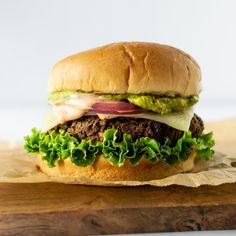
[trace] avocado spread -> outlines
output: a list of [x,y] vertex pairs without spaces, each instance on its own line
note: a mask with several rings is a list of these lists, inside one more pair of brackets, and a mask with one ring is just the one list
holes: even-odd
[[48,100],[53,102],[62,100],[67,99],[71,96],[73,95],[77,95],[81,93],[80,92],[67,90],[68,91],[64,91],[58,92],[50,93],[48,97]]
[[[148,110],[161,114],[166,114],[172,112],[182,111],[192,106],[198,102],[198,96],[180,97],[181,96],[175,97],[167,97],[155,95],[151,95],[141,94],[140,95],[134,94],[103,94],[102,96],[108,99],[109,100],[128,100],[129,102],[134,104],[146,110]],[[73,95],[80,95],[85,94],[78,91],[64,91],[62,92],[55,92],[51,94],[50,94],[48,99],[51,101],[55,101],[62,100],[66,99]]]

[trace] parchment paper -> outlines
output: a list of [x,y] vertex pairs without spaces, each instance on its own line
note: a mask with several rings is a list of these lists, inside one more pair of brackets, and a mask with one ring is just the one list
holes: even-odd
[[[91,182],[88,178],[64,177],[59,177],[55,178],[47,176],[38,170],[35,156],[26,154],[21,143],[17,143],[4,141],[0,141],[0,182],[17,183],[28,183],[51,182],[58,182],[70,184],[77,183],[88,185],[117,186],[127,186],[150,185],[157,186],[180,185],[192,187],[197,187],[201,185],[219,185],[225,183],[232,183],[236,182],[236,167],[233,167],[232,163],[236,162],[236,134],[236,129],[236,119],[228,120],[227,121],[210,123],[206,128],[215,131],[216,145],[216,152],[214,158],[208,162],[201,159],[196,160],[194,169],[190,172],[171,176],[163,179],[139,182],[139,181],[94,181]],[[225,154],[218,151],[220,147],[228,147],[232,147],[231,151],[231,155]],[[221,127],[224,126],[224,133],[217,127]]]

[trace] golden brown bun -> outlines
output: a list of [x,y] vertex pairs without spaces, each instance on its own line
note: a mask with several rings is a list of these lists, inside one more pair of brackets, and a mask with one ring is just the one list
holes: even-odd
[[192,152],[187,160],[181,163],[177,163],[173,165],[169,166],[162,162],[158,162],[157,164],[153,164],[146,160],[142,160],[137,166],[132,166],[127,162],[121,167],[117,167],[113,166],[106,160],[100,156],[96,161],[93,166],[85,167],[80,167],[73,164],[69,159],[65,160],[61,160],[57,163],[56,167],[50,168],[47,166],[47,162],[43,160],[42,161],[39,155],[39,166],[42,172],[43,172],[49,176],[56,177],[61,177],[59,176],[67,177],[71,176],[83,179],[84,178],[88,178],[95,181],[99,180],[110,181],[146,181],[150,180],[159,179],[176,174],[189,171],[193,168],[194,164],[194,160],[196,155],[196,151],[192,151]]
[[111,93],[154,94],[174,96],[174,95],[185,96],[198,95],[200,91],[201,72],[199,67],[192,57],[180,50],[166,45],[151,43],[129,42],[111,44],[80,53],[66,58],[55,65],[52,71],[49,81],[49,92],[53,92],[67,90],[78,90],[84,92]]

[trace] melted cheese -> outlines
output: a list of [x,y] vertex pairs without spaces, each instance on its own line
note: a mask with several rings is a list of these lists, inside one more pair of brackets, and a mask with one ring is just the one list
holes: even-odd
[[59,124],[60,124],[59,120],[57,118],[52,112],[47,112],[49,113],[46,113],[44,117],[42,127],[43,125],[42,130],[42,131],[46,132],[51,129],[58,125]]
[[189,130],[191,120],[192,120],[193,115],[193,111],[189,109],[183,112],[170,113],[162,115],[155,113],[145,113],[130,115],[120,115],[100,114],[96,114],[98,115],[100,119],[110,119],[118,117],[119,117],[140,118],[152,120],[163,123],[179,130],[185,131]]

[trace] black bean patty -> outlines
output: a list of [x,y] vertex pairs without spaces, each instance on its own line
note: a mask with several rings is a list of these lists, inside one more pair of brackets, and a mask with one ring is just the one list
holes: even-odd
[[[96,116],[84,116],[80,118],[72,121],[65,122],[67,123],[58,125],[50,131],[55,130],[57,133],[61,128],[70,134],[80,140],[85,139],[89,139],[95,142],[103,140],[103,135],[104,131],[110,128],[114,128],[118,130],[117,140],[121,140],[123,136],[123,133],[127,133],[131,135],[134,140],[143,137],[148,137],[153,138],[157,140],[161,143],[165,142],[164,141],[165,137],[170,137],[171,141],[175,142],[183,136],[183,131],[178,130],[167,125],[159,122],[146,119],[134,118],[118,118],[101,120]],[[190,128],[193,137],[197,137],[201,135],[203,131],[204,127],[203,121],[195,113],[191,121]]]

